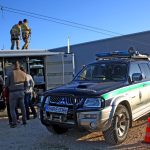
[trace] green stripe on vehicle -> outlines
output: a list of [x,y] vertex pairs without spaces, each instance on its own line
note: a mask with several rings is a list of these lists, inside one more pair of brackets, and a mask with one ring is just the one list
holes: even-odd
[[116,96],[127,92],[130,91],[140,88],[141,88],[146,85],[146,86],[150,86],[150,81],[148,81],[146,82],[139,83],[137,84],[131,85],[117,89],[118,90],[114,90],[105,94],[102,95],[102,97],[106,100],[112,98]]

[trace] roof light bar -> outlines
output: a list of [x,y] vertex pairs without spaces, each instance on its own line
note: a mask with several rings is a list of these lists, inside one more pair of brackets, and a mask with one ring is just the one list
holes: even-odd
[[107,57],[105,58],[110,57],[116,56],[119,57],[131,57],[131,54],[127,51],[115,51],[111,52],[108,52],[104,53],[106,52],[96,54],[96,56],[100,58],[100,57],[103,58]]
[[108,58],[106,59],[114,58],[128,58],[143,59],[149,59],[150,61],[150,57],[149,56],[144,54],[144,55],[139,53],[139,52],[135,50],[130,50],[132,51],[129,50],[127,51],[118,51],[108,52],[104,52],[96,54],[97,59],[101,59],[99,58],[104,59]]

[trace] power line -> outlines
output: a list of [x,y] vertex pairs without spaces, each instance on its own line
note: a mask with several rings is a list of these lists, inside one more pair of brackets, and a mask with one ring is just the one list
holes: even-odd
[[72,24],[85,27],[90,28],[93,30],[94,29],[95,30],[99,30],[113,34],[119,35],[123,35],[122,34],[108,30],[100,28],[87,25],[75,22],[66,20],[65,19],[61,19],[54,17],[44,15],[35,13],[34,12],[30,12],[18,9],[16,9],[8,7],[2,6],[4,9],[8,9],[9,11],[9,9],[14,11],[21,12],[28,14],[32,14],[33,15],[42,17],[51,19],[59,21],[64,22],[71,24]]
[[4,18],[3,9],[3,7],[1,7],[2,17],[3,18]]
[[[106,35],[111,36],[116,36],[114,35],[123,36],[125,35],[119,33],[104,29],[96,27],[91,26],[78,23],[71,21],[66,20],[57,18],[44,15],[35,13],[22,10],[12,8],[8,7],[7,7],[0,5],[2,13],[4,12],[2,11],[4,11],[17,14],[23,15],[38,19],[47,21],[52,22],[59,24],[76,28],[90,31]],[[131,39],[132,38],[127,38],[123,40],[126,40],[138,43],[143,45],[150,46],[150,44],[143,42]]]
[[38,19],[39,19],[52,22],[64,25],[77,28],[86,30],[94,32],[103,34],[111,36],[113,36],[113,35],[102,32],[90,29],[84,27],[80,27],[78,26],[72,25],[65,23],[60,22],[48,19],[35,16],[34,16],[27,14],[17,12],[13,11],[7,10],[7,12],[10,12],[19,14],[24,15]]
[[[77,28],[91,31],[107,35],[111,36],[115,36],[113,35],[116,34],[118,35],[119,33],[114,32],[107,30],[99,28],[86,25],[81,24],[74,22],[61,19],[56,18],[43,15],[31,12],[21,10],[7,7],[3,6],[0,5],[3,9],[3,10],[8,12],[17,13],[23,15],[29,16],[35,18],[49,21],[65,25]],[[106,32],[111,32],[109,33],[104,33]]]
[[111,34],[110,34],[95,30],[91,28],[90,30],[90,28],[82,27],[78,26],[73,24],[74,25],[65,23],[58,21],[53,20],[46,18],[40,17],[33,15],[28,14],[21,12],[20,12],[9,10],[4,9],[4,11],[5,11],[9,12],[23,15],[38,19],[47,21],[56,23],[68,26],[74,27],[80,29],[82,29],[94,32],[103,34],[111,36],[115,36]]

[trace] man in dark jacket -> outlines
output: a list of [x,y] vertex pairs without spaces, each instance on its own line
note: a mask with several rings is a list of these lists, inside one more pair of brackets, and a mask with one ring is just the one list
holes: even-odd
[[10,111],[12,119],[12,124],[9,126],[13,128],[17,126],[17,118],[15,110],[17,106],[18,104],[21,110],[22,115],[22,119],[24,126],[26,123],[26,114],[24,102],[24,93],[26,85],[26,80],[27,82],[26,75],[23,71],[20,70],[20,65],[18,61],[17,60],[14,64],[14,68],[12,72],[10,72],[6,81],[6,87],[10,88],[9,89],[9,99]]

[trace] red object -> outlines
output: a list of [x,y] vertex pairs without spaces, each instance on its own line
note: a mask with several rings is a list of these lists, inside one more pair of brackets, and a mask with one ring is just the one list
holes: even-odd
[[145,137],[144,142],[146,143],[150,143],[150,116],[147,120],[146,134]]
[[2,94],[3,98],[7,103],[9,100],[9,92],[8,88],[4,88]]

